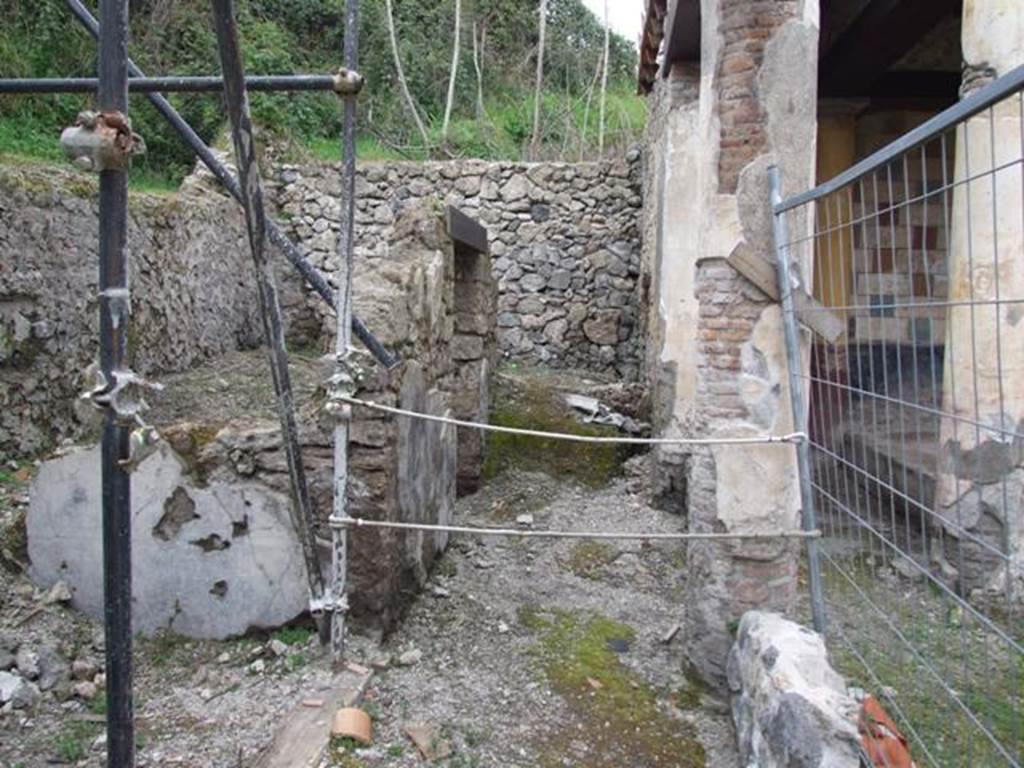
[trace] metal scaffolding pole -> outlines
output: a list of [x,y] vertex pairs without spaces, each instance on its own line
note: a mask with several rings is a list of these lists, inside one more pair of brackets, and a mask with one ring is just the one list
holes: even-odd
[[[335,342],[336,368],[334,380],[335,394],[354,394],[355,376],[350,363],[352,284],[354,237],[356,152],[356,102],[354,96],[344,99],[342,138],[342,169],[341,188],[344,204],[340,225],[339,248],[339,282],[337,303],[337,329]],[[331,592],[335,608],[332,612],[331,638],[332,660],[337,667],[344,657],[345,621],[348,608],[346,590],[347,560],[347,529],[332,527],[332,571]],[[334,470],[333,516],[346,517],[348,477],[348,443],[351,406],[335,402]],[[355,69],[358,59],[358,0],[346,0],[346,22],[344,40],[344,62],[346,67]]]
[[[300,74],[296,75],[246,76],[246,88],[250,91],[272,92],[283,91],[292,92],[331,91],[340,95],[357,93],[362,84],[362,78],[356,73],[344,70],[332,75]],[[168,92],[219,93],[224,88],[222,78],[211,76],[177,76],[145,77],[135,76],[128,79],[128,91],[139,93]],[[13,94],[31,94],[92,93],[98,90],[98,78],[25,78],[0,80],[0,93]]]
[[231,0],[213,0],[214,21],[224,79],[225,91],[249,240],[256,278],[265,338],[277,401],[283,444],[289,471],[293,518],[302,546],[309,584],[312,613],[317,616],[324,608],[324,582],[313,534],[314,518],[299,443],[284,335],[284,327],[272,267],[267,256],[267,223],[243,68]]
[[[227,168],[166,99],[158,93],[149,93],[147,98],[154,107],[168,122],[236,200],[242,202],[242,194],[238,182]],[[334,308],[335,297],[334,292],[322,274],[305,258],[294,244],[273,220],[267,220],[268,236],[273,244],[281,249],[291,264],[297,269],[304,279],[328,305]],[[381,364],[390,369],[396,366],[399,360],[384,348],[357,316],[352,316],[352,331]],[[67,0],[69,8],[80,22],[95,38],[99,38],[99,24],[80,0]],[[129,59],[127,63],[132,76],[145,77],[144,72]]]
[[[131,768],[134,764],[134,731],[132,686],[131,575],[131,513],[130,480],[127,465],[130,455],[130,428],[118,414],[113,400],[106,401],[101,452],[107,724],[107,763],[110,768]],[[99,185],[99,363],[108,394],[112,394],[119,375],[125,371],[130,305],[127,254],[127,163],[124,167],[101,170]],[[128,118],[127,64],[128,0],[101,0],[99,8],[102,24],[99,45],[99,87],[97,100],[100,110]]]

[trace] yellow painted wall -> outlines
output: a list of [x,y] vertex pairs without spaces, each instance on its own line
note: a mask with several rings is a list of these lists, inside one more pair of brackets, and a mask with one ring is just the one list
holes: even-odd
[[[847,228],[841,228],[817,239],[813,286],[813,296],[827,306],[848,306],[853,292],[853,260],[851,231]],[[818,114],[817,166],[817,183],[824,182],[853,165],[856,158],[856,117],[852,114]],[[839,227],[851,219],[850,201],[845,192],[820,202],[816,214],[818,231]]]

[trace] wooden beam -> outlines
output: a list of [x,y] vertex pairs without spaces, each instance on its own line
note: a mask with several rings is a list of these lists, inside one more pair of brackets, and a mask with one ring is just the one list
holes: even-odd
[[456,243],[482,254],[489,254],[488,232],[481,224],[453,206],[448,206],[446,212],[446,218],[448,234]]
[[664,28],[665,44],[665,52],[660,73],[664,78],[671,70],[672,64],[680,62],[699,62],[701,55],[701,4],[699,0],[674,0],[670,5]]
[[954,72],[938,71],[891,71],[884,74],[872,87],[865,89],[864,97],[890,99],[900,98],[913,99],[931,99],[943,101],[947,107],[958,101],[958,93],[961,82],[961,74],[958,70]]
[[316,707],[305,706],[300,700],[286,718],[271,744],[252,764],[252,768],[318,768],[329,745],[331,722],[336,711],[341,708],[353,706],[361,699],[371,674],[346,669],[334,675],[312,681],[303,693],[305,700],[321,700],[323,705]]
[[[727,263],[775,302],[780,300],[776,267],[744,244],[739,244],[727,259]],[[845,324],[837,315],[803,290],[799,290],[795,292],[794,301],[798,318],[804,325],[830,343],[834,343],[846,332]]]
[[826,97],[860,95],[877,81],[926,34],[949,15],[961,13],[963,0],[871,0],[857,18],[835,42],[821,60],[819,67],[819,96]]

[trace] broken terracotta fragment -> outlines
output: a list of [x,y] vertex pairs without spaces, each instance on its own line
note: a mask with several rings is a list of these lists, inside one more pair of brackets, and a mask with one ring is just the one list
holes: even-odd
[[343,708],[338,710],[333,719],[331,729],[331,737],[346,737],[351,738],[365,745],[372,744],[372,726],[369,714],[358,708]]

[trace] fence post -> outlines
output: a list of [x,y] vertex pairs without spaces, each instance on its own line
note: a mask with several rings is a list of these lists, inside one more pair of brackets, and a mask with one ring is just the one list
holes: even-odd
[[[802,511],[802,526],[805,531],[815,531],[817,524],[812,487],[807,417],[801,375],[801,359],[793,292],[800,279],[791,272],[785,212],[775,212],[774,208],[782,201],[779,171],[775,165],[768,169],[770,198],[773,214],[773,231],[787,360],[789,388],[794,431],[805,434],[796,447]],[[817,538],[807,537],[806,546],[813,625],[817,632],[824,634],[826,621]]]

